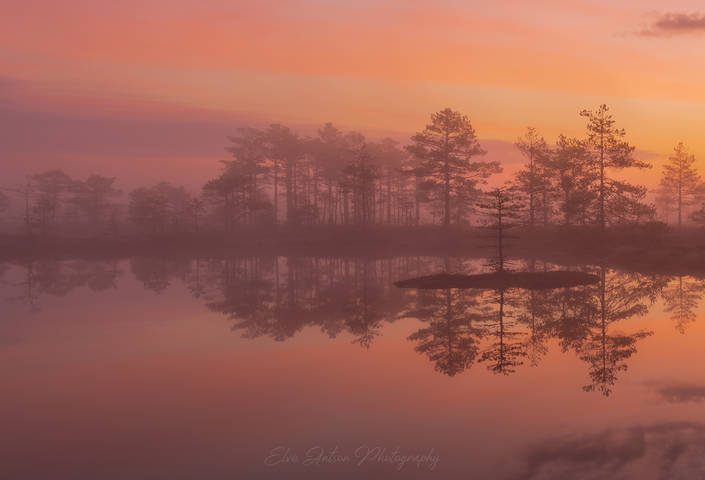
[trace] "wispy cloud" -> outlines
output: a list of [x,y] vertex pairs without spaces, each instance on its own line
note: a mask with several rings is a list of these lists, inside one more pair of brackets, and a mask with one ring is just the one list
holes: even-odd
[[705,33],[705,13],[694,12],[692,13],[656,13],[652,15],[652,19],[648,26],[637,32],[640,36],[655,37],[664,37],[678,35]]

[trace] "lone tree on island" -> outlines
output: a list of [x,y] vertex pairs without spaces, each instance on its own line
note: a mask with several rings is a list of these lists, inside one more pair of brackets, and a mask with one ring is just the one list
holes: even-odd
[[504,240],[506,236],[505,230],[516,225],[516,221],[520,216],[521,205],[516,194],[516,189],[512,187],[503,187],[501,188],[496,188],[488,193],[486,201],[478,203],[477,206],[489,217],[488,228],[497,230],[497,258],[494,265],[498,272],[505,272],[504,246]]

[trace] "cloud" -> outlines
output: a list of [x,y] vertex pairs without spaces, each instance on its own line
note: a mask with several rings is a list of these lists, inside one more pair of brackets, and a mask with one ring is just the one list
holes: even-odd
[[550,438],[534,445],[520,458],[524,468],[513,479],[558,479],[637,478],[644,478],[658,471],[657,478],[698,478],[705,470],[705,425],[693,422],[679,422],[611,429],[589,434]]
[[651,23],[645,28],[638,32],[639,35],[650,37],[659,37],[699,33],[705,33],[705,13],[693,12],[695,13],[672,13],[654,14]]

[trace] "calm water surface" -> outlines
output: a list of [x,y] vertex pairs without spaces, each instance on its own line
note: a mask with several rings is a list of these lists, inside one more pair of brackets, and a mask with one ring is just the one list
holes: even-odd
[[[1,264],[0,371],[3,387],[0,399],[0,479],[267,479],[394,478],[427,479],[703,478],[705,474],[705,313],[702,300],[704,279],[619,272],[598,265],[561,267],[588,271],[601,277],[597,285],[544,291],[402,290],[392,284],[397,280],[440,271],[477,272],[485,268],[481,259],[415,257],[372,259],[290,257],[174,258],[147,257],[117,260],[27,261]],[[538,271],[560,267],[522,259],[513,268]]]

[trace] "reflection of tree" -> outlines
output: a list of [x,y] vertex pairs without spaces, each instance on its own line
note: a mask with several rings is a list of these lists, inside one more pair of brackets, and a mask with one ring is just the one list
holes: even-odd
[[589,364],[590,383],[584,387],[585,391],[599,390],[603,395],[608,396],[617,379],[617,373],[627,371],[626,360],[636,353],[636,342],[654,333],[642,330],[632,333],[611,333],[611,325],[638,315],[645,315],[649,308],[642,302],[647,299],[653,300],[656,293],[663,287],[663,280],[652,279],[636,274],[614,274],[601,266],[599,273],[600,280],[596,288],[597,306],[597,314],[590,327],[590,332],[578,349],[579,357]]
[[118,267],[118,262],[114,260],[108,261],[96,261],[78,260],[71,262],[71,283],[75,286],[87,286],[91,291],[100,292],[110,289],[117,288],[117,279],[122,273]]
[[515,371],[516,367],[523,363],[522,358],[526,356],[526,344],[517,340],[527,334],[517,329],[517,322],[512,320],[514,314],[510,310],[516,308],[515,302],[510,302],[507,291],[503,289],[487,292],[469,289],[447,289],[443,290],[418,290],[414,301],[404,315],[428,322],[425,326],[410,336],[409,340],[417,342],[416,351],[425,354],[435,365],[435,370],[450,376],[458,374],[471,367],[475,360],[487,362],[489,371],[506,375]]
[[25,302],[32,313],[40,310],[38,303],[39,293],[36,268],[34,260],[28,260],[20,264],[24,271],[23,279],[19,282],[15,283],[14,286],[18,287],[20,291],[19,295],[10,299]]
[[571,350],[577,351],[584,340],[589,336],[591,327],[597,314],[597,305],[594,299],[594,289],[590,287],[566,288],[551,292],[549,301],[551,305],[551,318],[549,328],[549,334],[557,338],[563,352],[567,352]]
[[272,258],[239,257],[224,259],[213,264],[209,275],[209,281],[217,287],[206,297],[207,301],[206,306],[211,310],[225,314],[237,321],[233,329],[243,329],[243,337],[252,338],[268,334],[279,341],[292,336],[298,328],[291,331],[287,327],[293,323],[289,321],[282,321],[282,316],[291,317],[275,306],[274,285],[270,275],[274,268]]
[[[525,349],[531,365],[535,367],[546,354],[548,350],[547,342],[549,335],[549,327],[551,323],[552,315],[555,308],[551,291],[547,290],[540,291],[536,290],[531,290],[521,293],[517,310],[517,321],[527,329],[527,333],[525,341]],[[530,272],[536,272],[536,263],[533,259],[527,262],[527,270]],[[547,271],[547,266],[544,261],[542,270]]]
[[524,308],[519,310],[517,314],[517,321],[525,326],[527,330],[525,342],[525,348],[529,361],[532,366],[536,366],[539,362],[546,354],[548,350],[547,341],[549,333],[547,327],[549,323],[551,308],[550,298],[546,291],[540,291],[530,290],[524,295],[525,299]]
[[369,348],[374,340],[380,333],[382,316],[383,314],[379,307],[382,302],[375,277],[376,271],[368,262],[363,262],[355,271],[353,278],[353,290],[356,294],[347,296],[344,311],[346,315],[346,327],[355,337],[354,341],[365,348]]
[[[532,365],[536,365],[547,351],[549,341],[555,337],[564,352],[573,350],[580,359],[588,363],[591,383],[583,388],[587,391],[598,390],[608,396],[619,374],[627,369],[627,360],[635,353],[638,341],[650,335],[648,331],[624,332],[615,331],[616,325],[625,320],[645,314],[648,310],[645,302],[654,302],[665,283],[664,277],[617,273],[600,268],[598,284],[549,290],[500,289],[482,292],[475,290],[417,290],[405,315],[429,323],[408,338],[417,342],[416,350],[427,355],[439,371],[451,375],[461,373],[475,361],[485,362],[493,373],[507,375],[514,372],[528,358]],[[532,272],[536,268],[532,262],[526,267]]]
[[86,260],[64,261],[43,259],[35,261],[31,259],[23,262],[19,265],[23,272],[21,281],[12,283],[19,289],[19,295],[11,298],[26,303],[31,311],[39,311],[39,299],[41,295],[65,296],[76,288],[85,286],[93,291],[98,292],[117,287],[117,279],[122,273],[118,267],[117,261],[90,261]]
[[512,329],[517,323],[511,320],[512,314],[508,312],[509,303],[505,289],[500,289],[494,292],[495,297],[492,303],[497,305],[496,310],[488,309],[486,315],[487,321],[486,326],[495,329],[490,331],[488,337],[493,337],[492,343],[486,347],[480,358],[480,362],[488,362],[488,369],[494,373],[507,375],[514,372],[517,367],[523,364],[522,358],[526,356],[525,344],[517,339],[526,333]]
[[388,259],[384,260],[298,257],[293,256],[284,258],[234,259],[219,262],[205,282],[218,286],[205,296],[208,308],[225,314],[236,322],[232,329],[242,331],[245,338],[267,336],[280,341],[291,337],[307,326],[317,326],[332,338],[345,331],[353,335],[355,342],[367,348],[380,333],[382,320],[393,321],[403,305],[404,293],[392,286],[399,269],[410,267],[407,259]]
[[417,342],[416,351],[426,355],[435,365],[436,370],[447,375],[452,376],[462,372],[471,366],[479,352],[479,340],[482,334],[481,330],[473,325],[478,316],[472,309],[476,304],[477,292],[471,290],[448,289],[444,290],[419,290],[413,310],[405,311],[405,315],[414,317],[429,322],[426,326],[409,336],[409,340]]
[[148,289],[160,294],[167,289],[174,278],[184,278],[189,269],[189,263],[188,259],[176,257],[148,256],[133,257],[130,261],[131,270],[134,276]]
[[671,281],[667,287],[663,290],[662,295],[664,303],[664,311],[671,314],[671,319],[676,323],[676,328],[680,333],[684,334],[688,326],[696,320],[695,310],[697,307],[705,289],[705,285],[689,277],[678,276],[677,280]]

